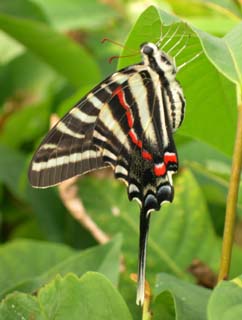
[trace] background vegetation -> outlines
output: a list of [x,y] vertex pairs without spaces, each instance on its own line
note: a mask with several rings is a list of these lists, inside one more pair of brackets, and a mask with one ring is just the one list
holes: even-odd
[[[127,45],[121,54],[131,54],[130,48],[137,50],[143,41],[158,41],[162,33],[172,32],[180,28],[173,40],[167,43],[165,50],[169,50],[179,38],[182,46],[187,41],[183,35],[190,35],[186,48],[178,57],[176,64],[180,65],[202,51],[202,55],[184,68],[178,75],[187,99],[187,110],[184,124],[175,136],[181,165],[180,171],[175,180],[175,202],[152,215],[148,254],[147,275],[153,298],[147,298],[142,319],[222,319],[239,319],[242,315],[242,266],[241,232],[242,218],[242,194],[240,189],[237,210],[235,241],[230,274],[231,281],[221,283],[213,290],[195,285],[199,283],[210,288],[214,286],[219,267],[226,201],[237,121],[237,106],[241,100],[240,91],[242,80],[242,45],[241,2],[236,0],[208,1],[150,1],[158,7],[148,7],[147,1],[13,0],[0,0],[0,251],[0,319],[81,319],[107,319],[141,319],[141,309],[135,305],[136,284],[128,277],[137,270],[138,228],[139,211],[137,204],[128,201],[124,185],[114,180],[109,170],[85,176],[75,183],[76,190],[71,186],[41,190],[31,189],[27,179],[27,169],[34,151],[49,128],[51,115],[55,113],[61,116],[90,89],[116,69],[115,60],[110,65],[107,58],[120,54],[120,47],[108,42],[100,44],[104,36]],[[101,238],[87,230],[80,222],[80,218],[71,205],[77,199],[77,207],[83,205],[81,212],[87,212],[103,233]],[[118,68],[139,61],[140,56],[119,59]],[[147,310],[149,301],[152,315]],[[189,24],[181,23],[179,16]]]

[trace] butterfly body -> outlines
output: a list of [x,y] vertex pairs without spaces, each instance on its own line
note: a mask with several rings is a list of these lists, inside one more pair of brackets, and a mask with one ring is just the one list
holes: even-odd
[[173,138],[173,132],[181,125],[184,116],[185,102],[182,90],[176,79],[176,68],[172,60],[152,42],[141,45],[142,62],[123,69],[113,74],[97,86],[70,110],[49,133],[42,143],[34,156],[30,167],[29,176],[30,181],[33,186],[42,188],[51,186],[71,177],[82,174],[102,167],[111,166],[114,170],[115,177],[124,181],[127,186],[129,200],[137,200],[141,206],[140,227],[139,282],[138,288],[137,301],[142,303],[144,298],[144,283],[146,244],[151,210],[159,210],[163,202],[172,202],[174,193],[172,182],[172,176],[178,169],[178,157]]

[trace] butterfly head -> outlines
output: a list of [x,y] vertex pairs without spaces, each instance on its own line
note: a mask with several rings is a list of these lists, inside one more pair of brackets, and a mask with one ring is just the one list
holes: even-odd
[[140,48],[141,54],[142,52],[144,64],[150,67],[156,71],[158,73],[163,73],[170,80],[175,79],[176,72],[176,68],[175,63],[170,56],[163,51],[161,50],[153,43],[147,42],[149,43],[143,43]]

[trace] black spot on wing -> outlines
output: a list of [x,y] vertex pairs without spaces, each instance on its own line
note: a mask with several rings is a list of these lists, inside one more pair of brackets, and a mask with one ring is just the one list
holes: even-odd
[[174,197],[174,189],[172,185],[168,182],[165,182],[158,186],[157,191],[157,198],[160,204],[161,204],[165,201],[172,202]]

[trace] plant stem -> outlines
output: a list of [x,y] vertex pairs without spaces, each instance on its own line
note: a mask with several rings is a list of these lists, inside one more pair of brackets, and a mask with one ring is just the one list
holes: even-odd
[[152,317],[151,313],[149,309],[150,301],[144,300],[144,302],[142,310],[142,320],[151,320],[152,318]]
[[145,283],[145,296],[143,305],[142,310],[142,320],[150,320],[152,319],[152,315],[150,310],[151,296],[151,291],[149,283],[146,280]]
[[228,277],[231,259],[233,241],[234,239],[234,229],[236,214],[236,210],[238,194],[240,180],[240,176],[242,164],[242,103],[239,104],[238,111],[238,116],[237,129],[233,157],[229,187],[227,199],[224,232],[223,239],[221,261],[220,266],[220,270],[218,278],[218,281],[224,280]]

